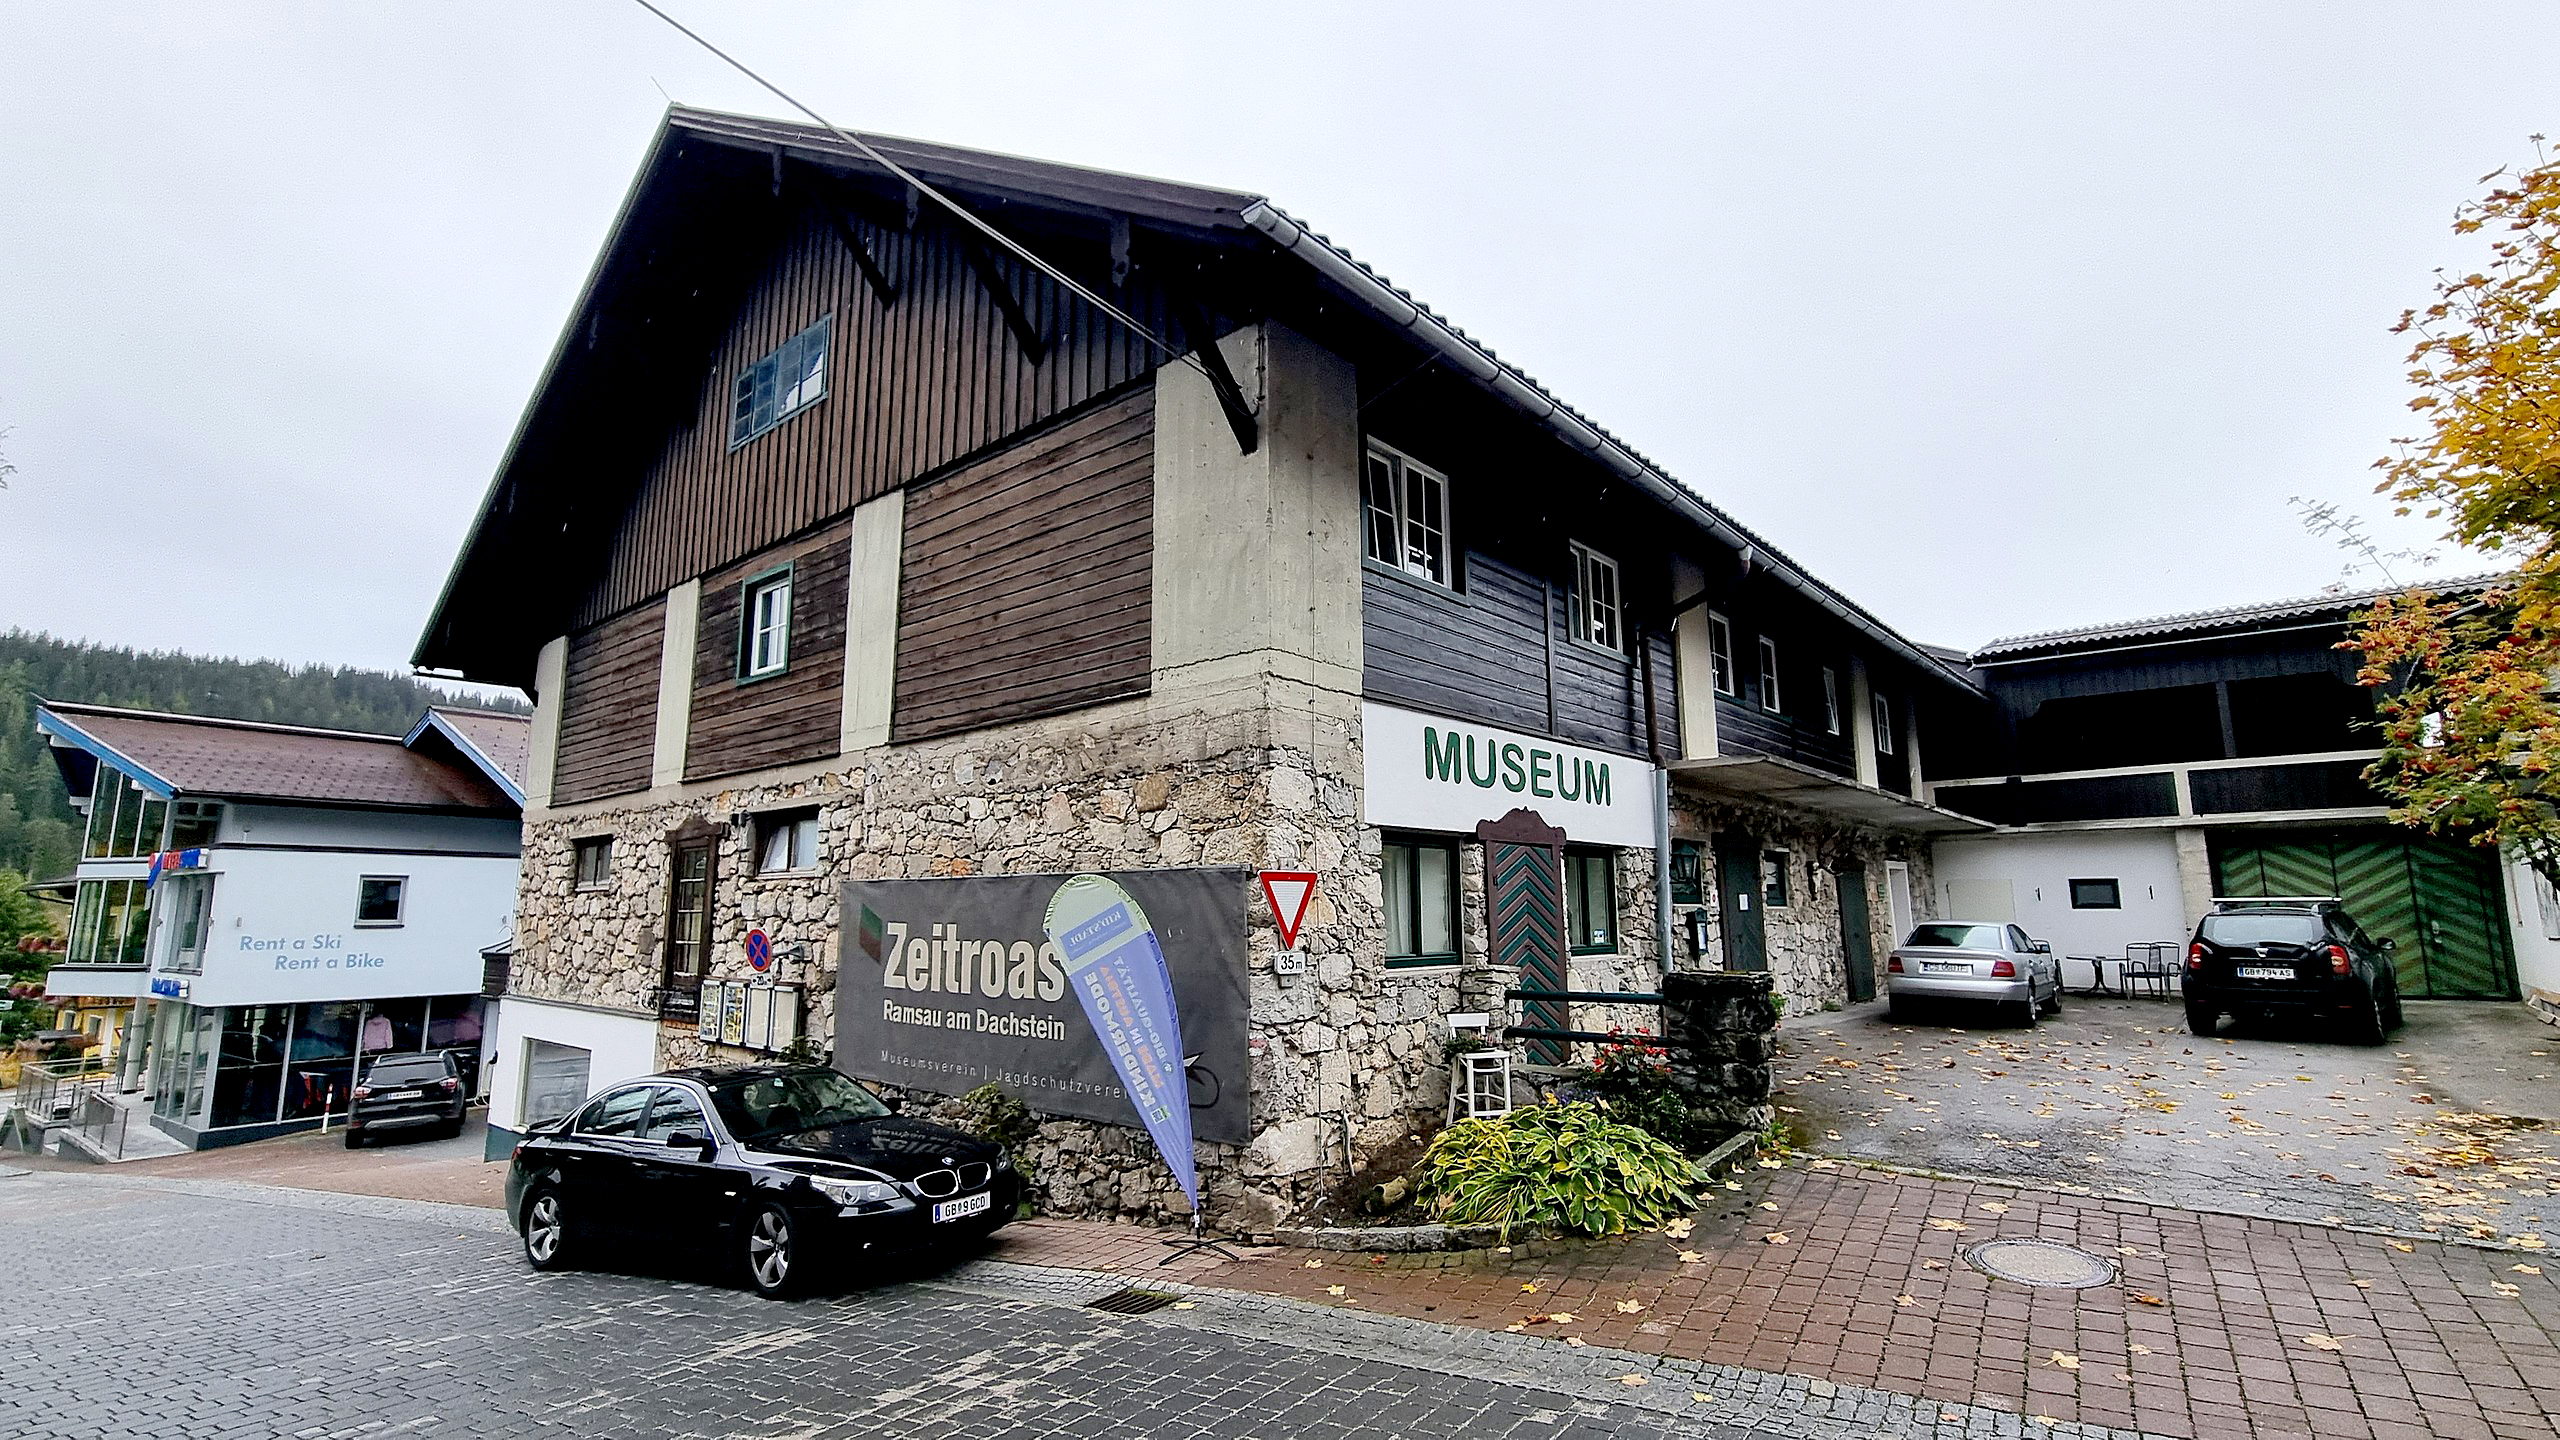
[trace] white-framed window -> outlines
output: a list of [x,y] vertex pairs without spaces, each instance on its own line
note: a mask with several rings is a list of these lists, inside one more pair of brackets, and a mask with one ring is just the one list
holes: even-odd
[[1738,695],[1738,683],[1734,662],[1731,627],[1728,621],[1720,615],[1710,612],[1707,616],[1711,678],[1714,692],[1730,697]]
[[1569,608],[1574,640],[1623,654],[1622,595],[1618,566],[1615,561],[1577,542],[1570,543],[1573,572]]
[[1875,735],[1875,747],[1878,753],[1888,755],[1895,752],[1895,745],[1892,708],[1887,697],[1879,692],[1871,695]]
[[782,673],[788,666],[792,589],[792,573],[787,569],[750,580],[745,586],[742,609],[741,678],[757,678]]
[[359,880],[359,892],[354,923],[361,927],[395,927],[402,924],[405,898],[405,876],[362,876]]
[[1371,559],[1433,584],[1454,588],[1450,558],[1449,485],[1447,477],[1382,444],[1371,442],[1367,448],[1363,481],[1367,556]]
[[767,813],[756,818],[757,854],[757,874],[768,875],[815,871],[818,866],[818,810],[811,808]]
[[1762,895],[1764,906],[1771,908],[1786,908],[1792,904],[1790,878],[1791,852],[1784,849],[1766,849],[1762,856]]
[[1841,711],[1837,675],[1834,669],[1826,667],[1821,671],[1825,727],[1827,733],[1835,736],[1841,733]]
[[779,348],[740,370],[735,382],[728,447],[734,451],[825,396],[831,316],[822,316],[813,324],[784,342]]
[[211,874],[198,873],[169,876],[159,883],[162,893],[158,902],[164,915],[157,969],[180,973],[201,973],[211,925],[210,899],[215,879]]
[[1760,705],[1763,710],[1770,713],[1780,713],[1783,709],[1780,685],[1778,651],[1775,641],[1764,635],[1758,640],[1759,664]]

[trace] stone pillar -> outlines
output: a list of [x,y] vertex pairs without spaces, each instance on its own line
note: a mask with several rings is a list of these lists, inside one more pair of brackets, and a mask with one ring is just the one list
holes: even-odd
[[841,751],[847,756],[888,743],[891,726],[903,534],[903,491],[892,491],[857,508],[853,514],[843,706],[840,728]]
[[534,692],[535,706],[531,721],[524,802],[529,813],[550,808],[565,687],[565,662],[568,637],[561,636],[545,644],[538,654]]
[[1663,976],[1665,1042],[1674,1083],[1703,1124],[1739,1132],[1764,1131],[1775,1117],[1772,1096],[1777,1008],[1773,998],[1773,977],[1768,972],[1676,972]]
[[689,721],[700,610],[701,581],[691,579],[671,589],[666,595],[660,672],[656,704],[651,783],[654,788],[681,784],[689,741]]

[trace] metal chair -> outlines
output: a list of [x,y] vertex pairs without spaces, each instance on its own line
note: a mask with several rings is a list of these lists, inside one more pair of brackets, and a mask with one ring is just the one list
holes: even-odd
[[2182,977],[2176,958],[2181,947],[2175,942],[2135,942],[2127,946],[2120,978],[2126,995],[2145,994],[2164,1000],[2171,998],[2172,988]]

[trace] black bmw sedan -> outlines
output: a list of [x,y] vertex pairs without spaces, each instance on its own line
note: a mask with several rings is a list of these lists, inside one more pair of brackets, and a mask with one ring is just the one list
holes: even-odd
[[685,1246],[708,1245],[736,1256],[748,1282],[769,1298],[789,1295],[826,1263],[873,1251],[906,1250],[980,1239],[1013,1217],[1021,1195],[1020,1179],[1000,1147],[940,1125],[904,1118],[838,1071],[822,1067],[769,1065],[677,1070],[620,1084],[593,1097],[572,1116],[536,1126],[512,1153],[506,1200],[530,1264],[545,1271],[575,1263],[586,1248],[611,1238]]

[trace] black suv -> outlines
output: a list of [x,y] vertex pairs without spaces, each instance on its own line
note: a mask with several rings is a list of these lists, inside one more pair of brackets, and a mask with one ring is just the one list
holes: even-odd
[[2187,956],[2183,988],[2189,1030],[2200,1036],[2213,1035],[2223,1014],[2266,1018],[2281,1013],[2336,1016],[2356,1043],[2378,1045],[2403,1021],[2389,939],[2372,940],[2336,899],[2273,899],[2269,900],[2217,900],[2215,910],[2200,922]]
[[445,1051],[385,1055],[371,1063],[362,1083],[353,1089],[345,1135],[346,1148],[359,1148],[367,1138],[396,1129],[427,1129],[449,1138],[461,1133],[468,1096],[456,1057]]

